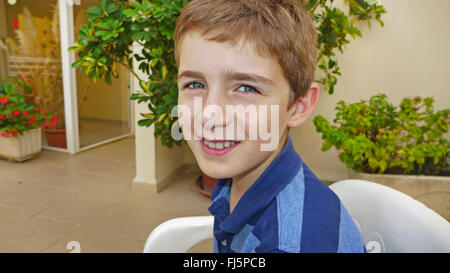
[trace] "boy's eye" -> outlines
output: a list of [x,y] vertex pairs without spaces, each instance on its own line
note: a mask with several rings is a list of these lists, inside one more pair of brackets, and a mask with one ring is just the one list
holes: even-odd
[[[239,92],[252,94],[256,94],[261,93],[257,89],[251,86],[246,85],[242,85],[236,90],[242,90]],[[242,88],[244,89],[241,89]]]
[[[200,88],[199,85],[203,86],[203,84],[199,82],[192,82],[188,84],[187,83],[186,87],[196,89],[196,88]],[[188,87],[192,85],[194,87]]]

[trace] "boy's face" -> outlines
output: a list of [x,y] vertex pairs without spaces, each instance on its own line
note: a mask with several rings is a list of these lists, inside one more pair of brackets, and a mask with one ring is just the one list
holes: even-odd
[[[178,77],[179,96],[178,101],[179,106],[183,105],[190,110],[187,115],[180,113],[180,123],[188,143],[200,167],[205,174],[215,178],[226,178],[241,175],[255,168],[267,158],[278,147],[278,143],[287,127],[289,115],[293,112],[288,112],[288,105],[291,91],[289,84],[276,60],[262,57],[248,43],[241,48],[237,47],[232,47],[227,43],[219,43],[203,39],[198,31],[191,31],[185,34],[181,44]],[[245,117],[236,115],[230,117],[226,115],[226,106],[245,106],[254,105],[256,110],[261,106],[267,106],[267,116],[258,111],[246,112]],[[250,74],[266,78],[268,81],[255,81],[241,77],[233,78],[234,73]],[[216,108],[223,111],[223,117],[215,119],[219,116],[205,114],[207,108],[214,104]],[[261,149],[261,144],[275,142],[276,146],[271,150]],[[271,135],[272,139],[267,140],[267,133],[263,138],[260,130],[268,132],[279,132]],[[225,133],[234,127],[234,137],[230,137]],[[271,112],[271,106],[277,107],[278,116]],[[245,134],[245,139],[236,138],[239,133]],[[219,140],[212,145],[204,140]],[[257,127],[250,128],[251,121],[257,123]],[[248,137],[256,132],[257,139]],[[236,124],[242,124],[241,132]],[[185,135],[189,126],[190,135]],[[233,145],[230,141],[239,140]],[[201,98],[201,110],[198,106]],[[195,130],[195,122],[199,126]],[[221,135],[216,134],[222,130]]]

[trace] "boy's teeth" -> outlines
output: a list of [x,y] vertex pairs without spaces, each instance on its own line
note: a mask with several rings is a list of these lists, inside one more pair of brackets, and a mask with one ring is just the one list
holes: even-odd
[[208,147],[216,149],[222,149],[230,146],[235,144],[236,143],[232,141],[218,142],[212,142],[205,140],[204,141],[204,142]]

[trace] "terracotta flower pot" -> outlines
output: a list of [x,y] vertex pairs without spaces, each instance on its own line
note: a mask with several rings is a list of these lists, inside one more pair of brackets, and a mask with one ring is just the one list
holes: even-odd
[[218,179],[212,178],[203,173],[202,174],[202,175],[197,178],[195,185],[198,191],[203,194],[207,196],[211,196],[212,191]]
[[47,144],[52,147],[65,148],[67,148],[66,139],[66,130],[64,129],[51,129],[45,128],[43,129],[44,131],[46,136]]

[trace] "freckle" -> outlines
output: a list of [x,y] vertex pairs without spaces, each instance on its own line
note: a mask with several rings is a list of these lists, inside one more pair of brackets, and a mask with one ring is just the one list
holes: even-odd
[[22,184],[22,181],[20,180],[19,179],[18,184]]

